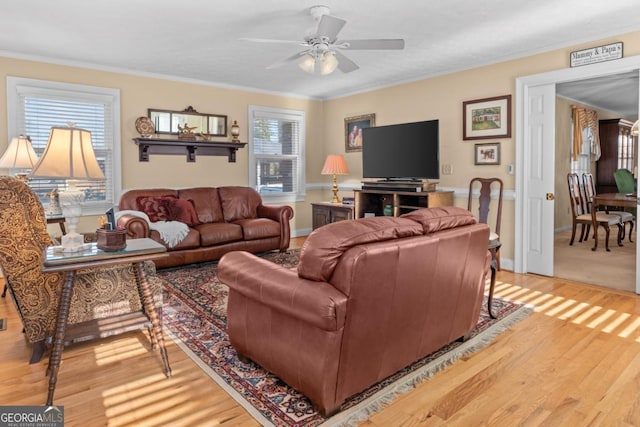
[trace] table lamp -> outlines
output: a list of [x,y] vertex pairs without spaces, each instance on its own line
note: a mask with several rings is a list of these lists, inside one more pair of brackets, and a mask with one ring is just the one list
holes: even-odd
[[83,236],[76,232],[76,227],[82,212],[81,204],[84,202],[85,196],[84,190],[76,187],[77,181],[96,180],[104,180],[104,175],[96,159],[92,144],[91,132],[71,125],[67,127],[51,127],[48,143],[42,156],[31,172],[31,177],[54,179],[66,179],[67,189],[58,193],[63,213],[69,224],[69,232],[62,236],[62,247],[64,252],[76,252],[85,249]]
[[[28,136],[21,135],[18,137],[13,137],[6,151],[0,159],[0,168],[13,169],[32,169],[39,159],[32,147],[30,139]],[[28,172],[19,172],[16,177],[26,183]]]
[[344,157],[341,155],[330,154],[327,157],[324,165],[321,172],[322,175],[333,175],[333,198],[332,203],[339,204],[341,202],[337,195],[338,189],[336,175],[345,175],[349,173]]

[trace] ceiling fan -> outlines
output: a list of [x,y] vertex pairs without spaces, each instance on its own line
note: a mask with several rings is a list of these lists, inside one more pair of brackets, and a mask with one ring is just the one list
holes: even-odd
[[268,66],[267,69],[272,69],[299,60],[298,66],[309,73],[318,73],[325,75],[332,73],[337,68],[346,73],[360,69],[358,65],[343,54],[340,50],[368,50],[389,49],[398,50],[404,48],[404,39],[370,39],[348,40],[338,40],[337,36],[346,23],[345,20],[330,15],[330,9],[326,6],[312,6],[309,13],[317,23],[316,31],[305,37],[303,42],[298,41],[251,38],[244,38],[240,40],[264,43],[279,43],[294,44],[305,47],[305,49],[283,60]]

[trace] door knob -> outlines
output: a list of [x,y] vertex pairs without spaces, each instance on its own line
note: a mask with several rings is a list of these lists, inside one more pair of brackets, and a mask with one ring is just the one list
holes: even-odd
[[555,198],[554,193],[546,193],[546,200],[554,200]]

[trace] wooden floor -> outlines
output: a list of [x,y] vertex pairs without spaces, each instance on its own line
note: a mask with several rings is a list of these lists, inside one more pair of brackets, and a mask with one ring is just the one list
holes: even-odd
[[[535,306],[534,314],[517,324],[487,347],[465,358],[396,400],[384,410],[372,416],[363,426],[576,426],[640,426],[640,299],[634,294],[562,280],[530,275],[519,275],[504,271],[499,273],[495,294],[505,298],[519,300]],[[176,347],[169,341],[168,351],[173,371],[172,379],[164,378],[158,353],[149,350],[148,337],[142,333],[133,333],[115,338],[72,346],[64,351],[54,403],[65,406],[66,426],[111,425],[173,426],[258,425],[255,421]],[[0,300],[0,317],[8,317],[8,330],[0,332],[0,405],[40,405],[45,402],[48,382],[45,376],[46,361],[31,366],[27,362],[30,352],[22,336],[20,322],[10,298]]]

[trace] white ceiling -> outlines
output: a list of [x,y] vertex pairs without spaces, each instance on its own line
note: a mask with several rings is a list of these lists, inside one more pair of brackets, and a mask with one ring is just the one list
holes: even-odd
[[301,40],[315,24],[308,11],[318,0],[236,0],[232,1],[176,0],[4,0],[0,17],[0,55],[39,60],[94,68],[161,76],[196,82],[321,99],[327,99],[493,63],[596,40],[640,29],[638,0],[587,1],[583,0],[455,0],[439,1],[319,0],[331,9],[332,14],[347,21],[338,39],[403,38],[406,42],[405,50],[397,51],[342,51],[361,67],[348,75],[339,71],[327,76],[308,75],[293,64],[270,70],[265,68],[303,49],[297,45],[255,43],[238,40],[244,38]]

